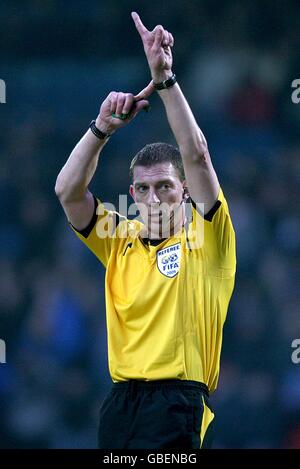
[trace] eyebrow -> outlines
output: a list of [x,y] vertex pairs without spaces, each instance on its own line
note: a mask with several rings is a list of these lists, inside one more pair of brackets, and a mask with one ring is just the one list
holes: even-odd
[[[159,181],[155,184],[156,186],[159,185],[166,184],[166,183],[171,185],[175,184],[174,183],[172,179],[164,179]],[[148,185],[148,183],[146,182],[138,181],[134,183],[134,187],[136,187],[142,185]]]

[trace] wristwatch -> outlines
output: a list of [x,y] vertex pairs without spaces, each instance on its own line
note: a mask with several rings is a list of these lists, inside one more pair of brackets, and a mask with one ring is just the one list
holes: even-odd
[[159,83],[153,83],[155,89],[158,90],[166,89],[172,87],[177,81],[176,76],[174,73],[171,77]]
[[95,136],[101,140],[104,140],[110,137],[111,135],[112,134],[105,133],[101,131],[101,130],[96,127],[96,121],[94,120],[92,120],[89,127],[91,131],[92,131]]

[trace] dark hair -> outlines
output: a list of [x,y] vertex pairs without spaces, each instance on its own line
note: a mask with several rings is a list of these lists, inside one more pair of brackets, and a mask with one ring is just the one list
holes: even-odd
[[182,183],[185,179],[185,177],[182,159],[179,150],[174,146],[166,143],[159,142],[155,143],[148,144],[137,153],[132,160],[130,166],[130,175],[133,180],[133,172],[135,167],[138,166],[150,167],[156,164],[167,162],[171,162],[174,167],[177,171],[178,176]]

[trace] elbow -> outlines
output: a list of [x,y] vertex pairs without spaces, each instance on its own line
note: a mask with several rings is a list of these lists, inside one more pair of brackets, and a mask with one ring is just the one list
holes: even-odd
[[54,189],[56,196],[60,199],[62,198],[65,192],[64,186],[63,185],[59,179],[59,176],[56,181]]
[[184,144],[180,145],[180,151],[182,156],[187,159],[192,163],[198,165],[204,165],[210,162],[210,156],[207,143],[205,139],[201,135],[198,131],[194,137],[184,142]]
[[191,155],[190,157],[193,163],[196,164],[200,165],[205,166],[210,162],[210,156],[207,145],[205,144],[200,144],[199,146],[198,144],[194,151]]
[[70,197],[70,188],[67,188],[66,183],[61,180],[58,175],[58,177],[55,184],[54,190],[56,195],[61,202],[63,202],[67,201]]
[[54,190],[56,195],[62,204],[67,203],[74,202],[82,199],[83,196],[86,191],[86,189],[76,185],[76,186],[68,183],[68,185],[64,180],[63,182],[59,176],[58,177],[55,184]]

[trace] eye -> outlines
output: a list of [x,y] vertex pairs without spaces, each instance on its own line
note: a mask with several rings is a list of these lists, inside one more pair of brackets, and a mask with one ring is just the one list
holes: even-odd
[[147,189],[147,186],[143,185],[139,185],[141,186],[138,186],[138,190],[140,193],[144,193]]
[[161,189],[164,190],[169,190],[171,186],[167,183],[163,184],[162,183]]

